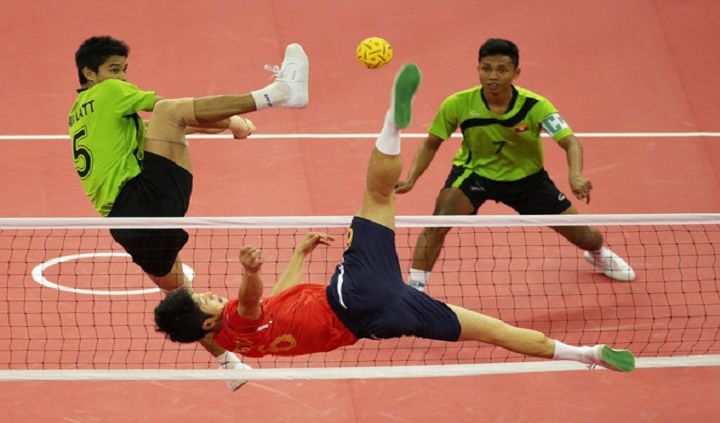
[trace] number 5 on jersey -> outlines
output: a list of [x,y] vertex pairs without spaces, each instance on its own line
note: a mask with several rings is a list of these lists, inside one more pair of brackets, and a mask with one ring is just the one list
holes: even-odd
[[81,179],[86,177],[90,172],[92,164],[92,157],[90,151],[86,148],[79,145],[79,142],[87,136],[87,132],[85,127],[81,127],[78,131],[74,133],[72,141],[73,143],[73,153],[75,169]]

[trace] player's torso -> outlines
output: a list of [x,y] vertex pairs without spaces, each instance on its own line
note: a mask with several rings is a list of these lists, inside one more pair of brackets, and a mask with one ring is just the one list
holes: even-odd
[[118,111],[113,98],[101,83],[79,93],[69,115],[69,127],[74,165],[86,193],[100,214],[106,215],[124,182],[140,173],[139,160],[142,154],[139,142],[144,133],[143,122],[137,114],[123,115]]
[[542,128],[542,121],[550,110],[543,98],[521,88],[517,87],[508,109],[505,113],[497,113],[491,110],[483,99],[479,88],[460,93],[456,101],[457,122],[463,136],[462,144],[454,160],[455,165],[473,168],[479,175],[495,180],[508,181],[520,179],[539,171],[543,165],[543,152],[540,135]]
[[[262,304],[263,313],[261,320],[252,322],[252,327],[238,319],[234,321],[233,350],[243,355],[251,357],[260,357],[266,355],[292,356],[332,350],[342,346],[354,343],[355,339],[336,317],[327,302],[324,285],[316,284],[300,284],[286,290],[277,296],[266,299]],[[220,346],[224,344],[217,337]]]

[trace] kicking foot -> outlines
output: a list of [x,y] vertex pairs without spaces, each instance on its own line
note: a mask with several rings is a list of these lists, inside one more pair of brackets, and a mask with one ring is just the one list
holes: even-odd
[[230,123],[228,128],[232,133],[234,138],[239,140],[244,139],[251,135],[256,128],[254,124],[248,119],[241,116],[231,116],[230,119]]
[[272,106],[280,106],[288,108],[303,108],[308,104],[309,98],[308,86],[309,78],[309,61],[307,55],[299,44],[292,43],[286,47],[285,56],[281,67],[265,65],[265,69],[275,73],[277,82],[284,83],[289,90],[287,98]]
[[419,69],[415,64],[405,64],[397,74],[393,85],[392,102],[392,108],[394,112],[394,123],[397,128],[402,129],[406,128],[410,123],[412,115],[412,102],[421,80],[421,75]]
[[597,271],[604,274],[608,277],[615,280],[627,282],[633,281],[636,276],[634,271],[622,258],[606,247],[602,247],[599,253],[592,253],[585,251],[583,255],[586,261],[593,265]]
[[629,372],[635,370],[635,358],[631,352],[627,350],[616,350],[604,345],[596,345],[590,349],[589,353],[584,358],[583,362],[589,365],[590,369],[594,369],[597,365],[614,371]]
[[[217,357],[221,369],[250,369],[252,367],[240,361],[238,357],[234,353],[230,352],[224,352],[222,356]],[[227,380],[226,382],[228,387],[231,391],[235,391],[247,383],[247,380]]]

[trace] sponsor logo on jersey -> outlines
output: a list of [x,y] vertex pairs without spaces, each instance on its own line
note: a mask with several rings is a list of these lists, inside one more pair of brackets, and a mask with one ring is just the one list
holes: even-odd
[[529,130],[529,126],[527,125],[518,125],[513,128],[513,130],[515,134],[519,134],[525,132]]

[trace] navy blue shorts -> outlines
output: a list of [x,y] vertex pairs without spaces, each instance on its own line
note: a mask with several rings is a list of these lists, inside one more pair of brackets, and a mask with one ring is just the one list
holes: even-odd
[[460,324],[456,315],[446,304],[412,288],[404,283],[395,246],[395,233],[391,229],[360,217],[354,217],[351,225],[349,245],[344,254],[342,262],[337,268],[326,291],[329,303],[339,318],[357,338],[381,339],[408,336],[448,341],[458,341],[460,334]]
[[[192,174],[165,157],[146,152],[142,164],[142,172],[125,184],[118,195],[108,216],[113,217],[183,217],[188,210],[193,180]],[[111,234],[115,241],[121,244],[134,261],[147,273],[154,276],[165,276],[171,271],[179,252],[189,239],[188,233],[181,228],[175,229],[110,229]]]
[[452,187],[460,189],[473,204],[474,214],[486,200],[492,200],[506,204],[522,215],[543,215],[560,214],[569,208],[572,204],[561,191],[560,192],[544,169],[516,181],[496,181],[482,177],[473,172],[463,178],[466,168],[459,166],[453,166],[444,186],[443,189]]

